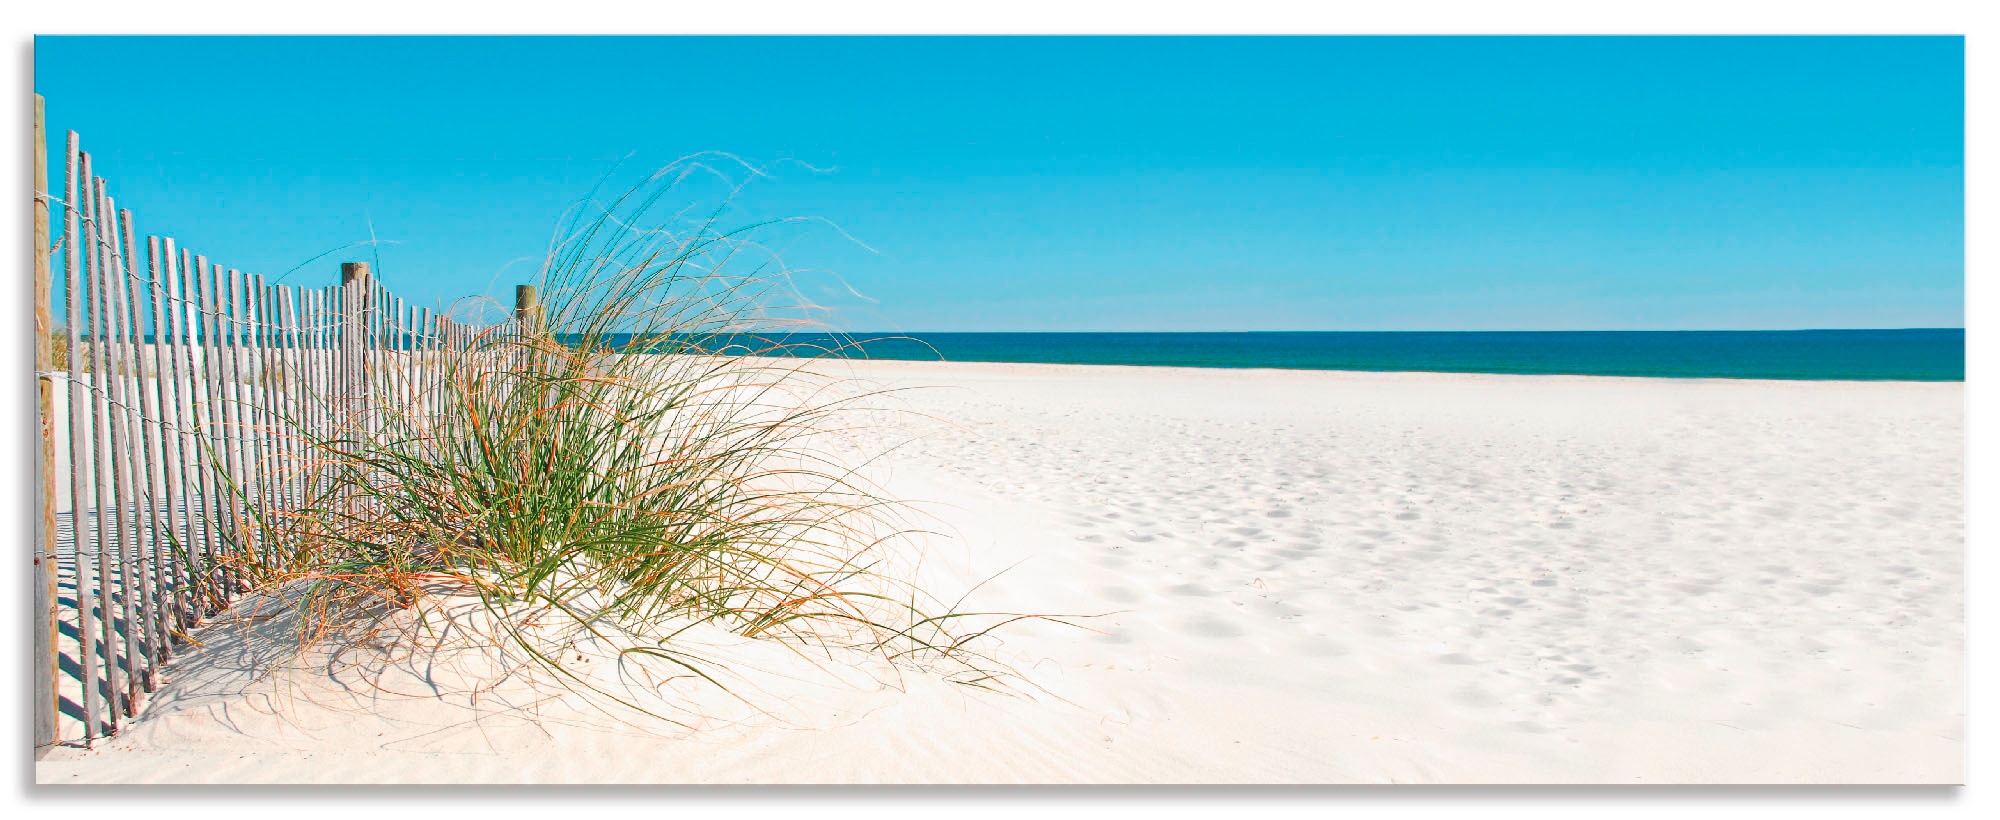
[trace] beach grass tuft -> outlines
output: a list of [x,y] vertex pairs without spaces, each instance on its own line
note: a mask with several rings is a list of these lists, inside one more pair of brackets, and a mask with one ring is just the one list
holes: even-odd
[[818,664],[866,657],[898,669],[922,668],[969,686],[1005,690],[1016,676],[982,648],[992,629],[1028,616],[958,611],[913,580],[915,528],[910,512],[855,472],[867,457],[852,435],[857,410],[882,394],[813,366],[842,348],[789,349],[783,332],[812,322],[783,268],[757,241],[780,222],[720,230],[720,207],[697,220],[639,229],[700,162],[689,159],[614,198],[572,213],[540,271],[541,313],[519,324],[475,325],[462,344],[439,352],[381,354],[377,390],[395,400],[360,403],[330,397],[326,410],[343,415],[333,434],[307,437],[313,495],[305,509],[256,521],[271,548],[243,551],[227,573],[261,589],[290,589],[306,617],[302,645],[378,631],[395,613],[441,613],[439,589],[476,597],[506,644],[568,686],[666,717],[572,665],[582,658],[560,650],[581,635],[615,644],[622,660],[651,662],[728,689],[713,662],[679,643],[688,630],[714,628],[780,645]]

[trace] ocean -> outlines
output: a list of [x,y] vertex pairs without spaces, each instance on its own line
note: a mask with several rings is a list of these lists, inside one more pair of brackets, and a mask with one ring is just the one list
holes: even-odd
[[[853,333],[844,355],[879,359],[1324,370],[1596,375],[1675,378],[1956,381],[1964,380],[1964,330],[1952,329],[1750,331],[1358,332],[1072,333]],[[793,346],[835,346],[832,335],[795,333],[778,336]]]

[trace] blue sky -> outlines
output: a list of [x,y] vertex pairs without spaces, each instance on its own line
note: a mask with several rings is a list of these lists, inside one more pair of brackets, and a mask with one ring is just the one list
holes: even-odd
[[1962,326],[1964,313],[1963,42],[1960,38],[1375,38],[38,38],[35,89],[47,98],[54,182],[65,130],[76,130],[142,232],[169,235],[227,265],[275,277],[328,250],[377,236],[385,245],[337,253],[294,272],[288,282],[331,283],[340,258],[379,259],[383,282],[423,305],[483,292],[501,299],[532,276],[563,211],[608,175],[614,182],[696,151],[724,151],[770,170],[735,198],[724,222],[814,216],[764,235],[839,326],[851,330],[1637,329]]

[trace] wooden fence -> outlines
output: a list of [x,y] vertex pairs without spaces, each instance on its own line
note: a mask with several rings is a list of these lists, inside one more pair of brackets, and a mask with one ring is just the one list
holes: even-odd
[[[39,397],[34,604],[35,745],[39,749],[116,734],[161,683],[162,666],[187,646],[187,634],[252,588],[246,571],[284,565],[288,518],[309,506],[324,508],[347,467],[325,458],[312,444],[367,434],[381,425],[381,409],[394,405],[398,419],[434,406],[443,379],[440,361],[509,326],[478,327],[405,302],[380,286],[363,263],[342,263],[339,283],[319,288],[275,283],[216,262],[165,237],[140,235],[130,210],[120,209],[73,131],[68,133],[61,196],[48,189],[41,97],[35,97],[35,357]],[[532,315],[534,293],[523,291],[519,315]],[[52,321],[56,280],[61,283],[60,319]],[[59,212],[60,235],[50,244],[51,214]]]

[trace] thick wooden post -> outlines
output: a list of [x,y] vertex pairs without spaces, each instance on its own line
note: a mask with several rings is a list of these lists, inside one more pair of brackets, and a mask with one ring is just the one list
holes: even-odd
[[[340,312],[340,377],[343,400],[342,417],[337,421],[343,436],[366,437],[373,431],[369,418],[372,414],[371,397],[368,392],[370,381],[368,346],[370,337],[370,301],[372,286],[368,264],[359,262],[344,262],[341,267]],[[355,515],[357,496],[344,485],[338,500],[344,514]],[[343,475],[342,482],[356,477]],[[365,481],[365,474],[357,478]]]
[[369,388],[371,381],[369,346],[371,335],[371,301],[372,281],[367,263],[350,262],[342,264],[342,282],[346,290],[347,343],[349,358],[350,395],[354,400],[352,412],[360,430],[368,430],[365,419],[371,410]]
[[[33,298],[37,395],[36,479],[35,488],[38,511],[33,544],[34,592],[34,745],[39,752],[57,742],[58,693],[55,684],[59,662],[57,647],[57,501],[53,396],[54,382],[52,303],[52,274],[50,264],[50,224],[44,98],[35,94],[33,104],[32,139],[32,174]],[[69,356],[79,355],[72,347]]]
[[521,333],[533,333],[540,329],[541,321],[541,308],[536,287],[532,285],[516,285],[516,305],[515,314]]
[[365,394],[368,383],[367,363],[368,301],[371,283],[368,263],[359,262],[344,262],[341,266],[341,281],[344,296],[342,322],[344,363],[343,390],[351,402],[348,407],[349,414],[366,411]]

